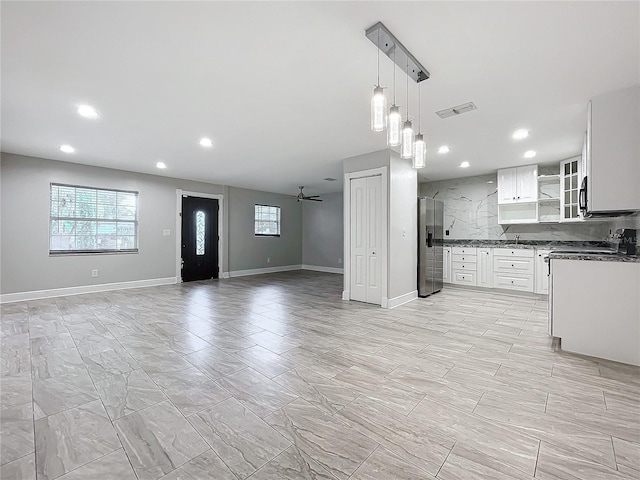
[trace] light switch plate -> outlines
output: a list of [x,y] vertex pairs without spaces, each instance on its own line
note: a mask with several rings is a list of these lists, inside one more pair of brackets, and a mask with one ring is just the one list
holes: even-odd
[[164,229],[163,232],[163,236],[167,237],[171,235],[171,230],[169,229]]

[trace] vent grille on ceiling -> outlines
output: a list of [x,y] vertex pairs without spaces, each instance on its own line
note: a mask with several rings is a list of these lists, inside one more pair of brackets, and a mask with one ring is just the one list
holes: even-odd
[[454,107],[436,112],[437,115],[441,118],[446,118],[464,113],[477,109],[477,108],[473,102],[469,102]]

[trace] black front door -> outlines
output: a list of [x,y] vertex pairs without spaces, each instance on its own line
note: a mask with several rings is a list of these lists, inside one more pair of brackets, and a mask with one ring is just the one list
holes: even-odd
[[213,199],[183,196],[182,203],[182,278],[183,282],[218,278],[218,212],[219,207],[218,200]]

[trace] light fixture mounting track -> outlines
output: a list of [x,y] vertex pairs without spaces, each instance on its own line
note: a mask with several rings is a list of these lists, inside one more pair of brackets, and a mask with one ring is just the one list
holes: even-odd
[[368,28],[365,32],[366,37],[373,43],[389,58],[415,82],[419,83],[430,78],[430,74],[394,35],[380,22]]

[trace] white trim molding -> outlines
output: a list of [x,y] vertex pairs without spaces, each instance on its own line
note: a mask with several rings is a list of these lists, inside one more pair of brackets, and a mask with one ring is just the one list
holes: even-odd
[[342,274],[344,273],[343,268],[332,267],[328,267],[302,264],[302,269],[304,270],[308,270],[321,272],[338,274]]
[[164,278],[160,278],[103,284],[78,286],[34,291],[11,293],[0,295],[0,303],[4,303],[17,302],[57,297],[93,293],[117,290],[175,284],[177,283],[177,277],[168,277]]
[[413,291],[408,293],[391,299],[387,299],[387,304],[385,308],[392,309],[410,302],[418,298],[418,290]]
[[218,245],[218,278],[229,278],[229,273],[222,270],[226,264],[224,255],[225,251],[225,247],[224,216],[224,194],[219,194],[201,193],[197,192],[185,191],[181,189],[176,189],[176,226],[175,230],[176,234],[176,276],[178,283],[182,282],[181,274],[182,266],[182,260],[181,256],[182,250],[182,200],[183,196],[214,199],[218,199],[218,234],[219,238]]
[[350,301],[350,291],[348,290],[343,290],[342,295],[342,300]]
[[290,265],[286,266],[280,266],[254,269],[233,271],[228,272],[228,277],[236,277],[256,275],[272,273],[300,270],[302,269],[302,265]]

